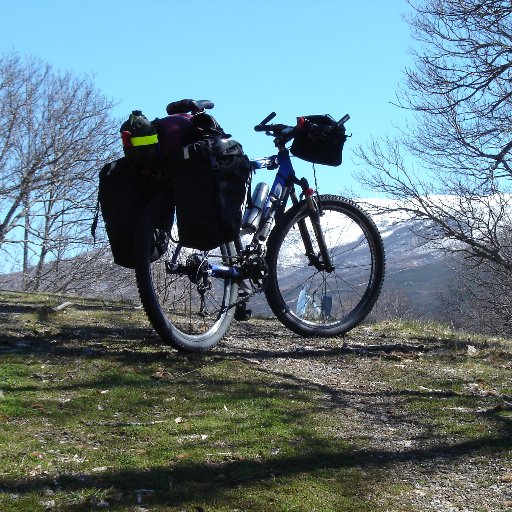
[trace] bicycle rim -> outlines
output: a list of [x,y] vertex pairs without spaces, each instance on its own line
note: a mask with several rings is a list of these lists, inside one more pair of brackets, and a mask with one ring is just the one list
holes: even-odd
[[[183,247],[176,256],[177,245],[172,239],[176,240],[177,230],[174,224],[171,233],[171,239],[164,255],[156,261],[150,262],[151,247],[154,229],[166,208],[158,201],[149,207],[146,217],[139,227],[138,248],[138,263],[136,269],[137,283],[142,304],[152,325],[163,340],[178,350],[190,352],[204,351],[213,348],[226,332],[231,322],[234,311],[230,305],[236,300],[237,286],[232,278],[215,278],[207,275],[211,264],[230,266],[234,260],[235,251],[232,244],[227,244],[208,252],[204,252]],[[171,261],[180,269],[174,271]]]
[[334,336],[343,334],[359,323],[367,316],[379,296],[384,274],[384,251],[381,238],[372,220],[354,202],[335,196],[321,196],[323,214],[320,218],[321,227],[334,269],[329,271],[316,268],[305,254],[304,244],[297,224],[304,220],[316,257],[321,253],[313,229],[306,205],[302,203],[289,211],[269,241],[269,284],[267,290],[267,299],[275,315],[293,331],[304,336]]

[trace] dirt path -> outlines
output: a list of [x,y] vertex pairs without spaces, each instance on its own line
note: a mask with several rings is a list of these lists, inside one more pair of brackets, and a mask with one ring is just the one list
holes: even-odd
[[497,348],[480,348],[480,359],[468,359],[468,342],[448,337],[430,336],[415,337],[398,334],[387,334],[361,328],[341,340],[303,339],[292,334],[276,322],[252,321],[235,325],[219,349],[234,357],[244,357],[269,372],[301,380],[305,386],[314,386],[332,404],[329,413],[337,416],[338,426],[332,434],[347,442],[365,446],[369,465],[384,466],[397,485],[405,484],[399,499],[391,498],[392,510],[410,510],[455,512],[512,510],[511,418],[509,397],[501,395],[494,385],[493,369],[501,365],[510,371],[510,358],[500,361]]

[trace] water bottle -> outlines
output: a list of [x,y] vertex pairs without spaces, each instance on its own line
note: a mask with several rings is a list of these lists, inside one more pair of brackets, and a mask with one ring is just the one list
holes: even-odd
[[254,233],[258,228],[261,217],[262,211],[266,204],[269,191],[269,187],[268,184],[262,182],[257,184],[252,196],[252,209],[247,209],[242,220],[242,234]]

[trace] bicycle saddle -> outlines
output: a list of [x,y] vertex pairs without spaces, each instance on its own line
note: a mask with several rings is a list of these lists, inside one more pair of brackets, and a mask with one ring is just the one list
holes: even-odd
[[175,114],[192,113],[196,113],[204,111],[206,109],[212,109],[215,105],[209,100],[202,100],[185,99],[169,103],[166,108],[166,112],[170,115]]

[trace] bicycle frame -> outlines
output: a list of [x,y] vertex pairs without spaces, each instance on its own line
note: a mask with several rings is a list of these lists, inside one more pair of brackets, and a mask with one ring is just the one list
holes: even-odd
[[299,201],[295,193],[294,185],[299,185],[307,202],[313,229],[319,244],[322,261],[317,256],[314,251],[310,236],[304,221],[299,221],[299,230],[310,262],[319,270],[332,270],[332,266],[330,256],[326,248],[324,239],[319,220],[322,211],[314,197],[314,193],[305,178],[298,180],[291,162],[289,151],[282,146],[277,156],[262,161],[277,161],[279,168],[273,183],[263,214],[260,226],[255,235],[259,241],[266,241],[276,214],[284,210],[290,197],[293,204],[297,204]]
[[[260,222],[259,227],[254,236],[252,241],[266,242],[277,212],[280,207],[284,210],[291,192],[296,181],[296,177],[288,150],[284,149],[278,153],[278,155],[263,160],[269,163],[269,161],[278,166],[278,170],[271,188],[264,208],[262,214],[262,218]],[[295,203],[297,201],[295,195]]]
[[[291,160],[289,151],[282,145],[278,144],[279,154],[270,157],[252,160],[254,170],[266,168],[273,169],[277,167],[277,172],[262,212],[262,217],[258,228],[254,234],[250,245],[254,248],[261,248],[266,242],[278,214],[284,211],[290,198],[293,204],[297,204],[299,200],[296,195],[294,185],[299,185],[308,205],[310,213],[309,217],[319,245],[321,258],[315,253],[311,239],[304,220],[299,222],[299,228],[306,252],[311,264],[319,270],[331,271],[332,267],[330,256],[326,248],[324,239],[320,224],[321,210],[314,197],[314,191],[310,189],[306,178],[297,179]],[[217,265],[208,263],[205,269],[208,276],[215,278],[233,278],[242,280],[247,277],[240,266]],[[182,246],[178,244],[171,260],[167,266],[168,273],[179,273],[184,270],[175,265]],[[235,243],[239,253],[243,251],[242,242],[238,239]]]

